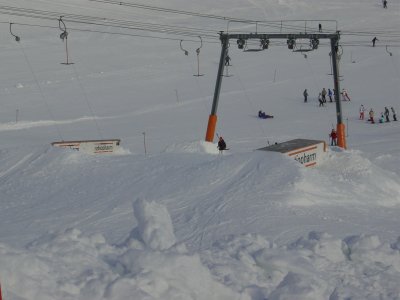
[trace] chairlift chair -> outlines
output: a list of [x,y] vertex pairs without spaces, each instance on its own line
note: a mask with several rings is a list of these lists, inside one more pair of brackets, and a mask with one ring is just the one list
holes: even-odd
[[260,47],[261,48],[249,48],[247,43],[247,39],[246,41],[243,49],[244,52],[258,52],[264,50]]

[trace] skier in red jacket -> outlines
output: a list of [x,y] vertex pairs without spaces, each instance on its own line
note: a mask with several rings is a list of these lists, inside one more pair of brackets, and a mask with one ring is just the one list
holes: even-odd
[[332,129],[332,130],[329,136],[330,136],[331,140],[331,146],[337,146],[337,134],[335,130],[336,129]]

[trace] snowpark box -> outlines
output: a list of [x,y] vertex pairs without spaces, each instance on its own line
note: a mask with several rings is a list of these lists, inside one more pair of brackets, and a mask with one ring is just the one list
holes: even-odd
[[107,140],[90,140],[74,141],[70,141],[52,142],[52,146],[58,147],[67,148],[91,154],[97,154],[110,153],[115,152],[117,148],[119,148],[120,143],[120,139],[111,139]]
[[293,158],[302,164],[307,167],[315,166],[316,164],[321,162],[326,152],[326,142],[318,140],[299,139],[295,139],[289,141],[277,144],[271,145],[257,150],[278,152],[283,153]]

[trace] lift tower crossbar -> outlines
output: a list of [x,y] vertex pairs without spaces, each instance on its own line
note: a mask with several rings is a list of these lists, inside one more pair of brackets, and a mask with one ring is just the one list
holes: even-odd
[[338,147],[346,148],[345,131],[345,126],[342,119],[342,113],[340,97],[339,75],[338,50],[339,46],[338,44],[340,37],[339,31],[332,33],[315,33],[311,34],[307,33],[295,33],[291,34],[273,33],[269,34],[261,33],[251,33],[247,34],[237,33],[228,33],[220,32],[220,38],[222,47],[221,52],[219,65],[212,105],[211,113],[209,117],[205,141],[213,142],[214,138],[217,120],[217,111],[222,80],[227,53],[230,39],[246,40],[253,39],[265,40],[270,39],[286,39],[290,40],[303,39],[317,39],[315,40],[324,39],[329,39],[331,46],[331,55],[333,71],[333,77],[334,81],[336,109],[337,119]]

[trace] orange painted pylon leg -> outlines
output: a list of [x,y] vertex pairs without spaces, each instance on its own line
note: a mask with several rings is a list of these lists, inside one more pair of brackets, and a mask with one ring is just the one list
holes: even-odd
[[344,149],[347,149],[346,141],[345,136],[345,126],[342,122],[342,124],[337,124],[337,140],[338,146]]
[[214,137],[215,133],[216,126],[217,120],[217,115],[210,115],[209,118],[207,129],[206,136],[205,140],[208,142],[213,142]]

